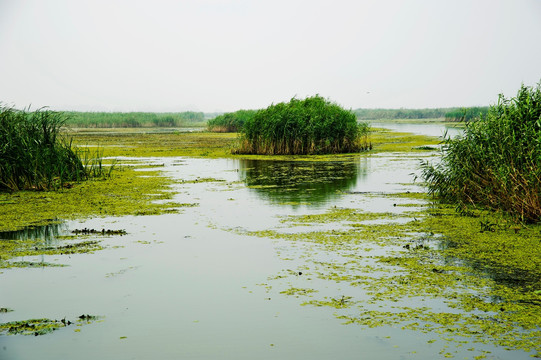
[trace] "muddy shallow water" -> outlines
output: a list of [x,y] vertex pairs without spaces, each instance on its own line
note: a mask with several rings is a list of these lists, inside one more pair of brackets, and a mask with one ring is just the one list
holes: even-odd
[[[490,358],[509,359],[510,352],[490,345],[476,345],[477,352],[473,353],[458,343],[450,344],[429,333],[402,329],[398,326],[364,327],[345,324],[334,316],[338,309],[331,307],[300,306],[308,298],[302,294],[284,294],[287,289],[313,289],[321,297],[345,299],[345,295],[363,300],[362,289],[308,275],[299,270],[315,259],[331,261],[338,255],[332,251],[292,242],[284,239],[252,235],[256,231],[303,232],[303,227],[282,222],[286,215],[322,214],[335,207],[398,215],[412,210],[411,201],[389,195],[423,190],[412,182],[412,173],[416,173],[420,155],[394,154],[359,156],[354,162],[299,162],[251,160],[175,158],[152,158],[140,160],[147,163],[163,164],[163,174],[177,180],[172,189],[176,202],[197,205],[166,215],[105,218],[66,222],[35,235],[53,243],[76,228],[123,229],[128,233],[124,236],[89,234],[86,238],[100,240],[105,249],[89,254],[39,256],[22,260],[64,264],[70,266],[3,270],[0,274],[0,306],[15,310],[0,315],[1,322],[36,318],[75,319],[82,314],[100,315],[100,320],[81,327],[72,325],[43,336],[0,336],[0,359],[330,359],[433,359],[442,357],[442,348],[448,348],[456,358],[465,358],[491,351]],[[525,352],[512,352],[512,359],[530,358]],[[385,247],[371,246],[375,255],[387,252]],[[436,300],[429,303],[440,307]]]

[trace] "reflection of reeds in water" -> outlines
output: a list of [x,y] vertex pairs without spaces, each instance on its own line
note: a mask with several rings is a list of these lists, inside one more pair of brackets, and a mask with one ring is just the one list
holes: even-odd
[[444,144],[441,163],[435,165],[423,163],[423,176],[428,183],[429,191],[447,201],[456,203],[460,210],[469,205],[479,205],[506,211],[522,221],[538,222],[541,218],[541,84],[534,89],[522,86],[516,98],[507,99],[500,95],[498,104],[490,108],[488,114],[475,121],[467,123],[463,136],[453,139],[447,138]]
[[54,223],[49,225],[29,227],[21,230],[14,231],[0,232],[0,239],[5,240],[34,240],[39,239],[44,241],[47,243],[52,240],[54,240],[59,236],[67,233],[67,225],[64,223]]
[[105,176],[109,173],[105,171],[99,154],[92,154],[87,150],[79,150],[73,147],[71,141],[60,135],[60,130],[65,121],[65,117],[62,113],[45,110],[38,110],[33,112],[21,111],[5,107],[0,107],[0,190],[8,190],[12,191],[26,189],[46,190],[66,186],[67,182],[84,180],[96,176]]
[[252,160],[240,160],[240,176],[247,186],[264,198],[276,203],[301,204],[319,204],[327,201],[342,192],[346,192],[355,186],[359,178],[366,175],[358,162],[307,162]]

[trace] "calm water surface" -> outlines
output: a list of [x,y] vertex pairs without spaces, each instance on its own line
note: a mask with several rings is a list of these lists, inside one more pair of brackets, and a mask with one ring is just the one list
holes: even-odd
[[[39,234],[28,232],[21,236],[35,236],[54,242],[57,236],[85,227],[92,228],[126,229],[128,235],[106,237],[103,243],[108,248],[91,254],[29,258],[23,260],[57,262],[70,267],[4,270],[0,275],[0,307],[8,307],[15,311],[0,315],[1,322],[35,318],[75,319],[82,314],[101,315],[103,320],[79,328],[67,327],[43,336],[0,336],[0,359],[334,359],[434,359],[440,357],[441,343],[426,344],[434,336],[392,327],[368,328],[343,324],[333,316],[334,309],[299,305],[304,300],[279,293],[286,287],[317,287],[322,295],[334,296],[345,291],[338,283],[320,280],[308,283],[301,275],[267,288],[268,278],[284,270],[300,266],[304,263],[302,245],[292,245],[286,241],[246,235],[247,231],[275,229],[290,230],[280,220],[282,216],[322,213],[335,206],[359,209],[367,211],[400,213],[406,209],[394,206],[400,200],[372,195],[421,190],[412,181],[412,173],[417,172],[418,158],[395,155],[361,156],[353,163],[325,162],[303,162],[176,158],[148,159],[144,161],[164,164],[163,173],[180,181],[173,188],[176,202],[199,204],[175,214],[112,218],[98,218],[41,229]],[[506,353],[488,346],[495,358],[505,359]],[[465,350],[457,349],[457,359],[469,355]],[[322,252],[316,256],[332,258],[335,254]],[[513,359],[529,357],[519,352]]]

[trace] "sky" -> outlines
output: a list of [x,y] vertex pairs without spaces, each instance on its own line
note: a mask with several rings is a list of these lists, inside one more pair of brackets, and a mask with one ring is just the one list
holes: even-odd
[[318,94],[348,109],[367,108],[423,108],[479,106],[494,104],[501,93],[508,97],[515,96],[521,85],[536,86],[541,80],[541,0],[202,0],[0,0],[0,102],[5,105],[33,109],[46,106],[54,110],[99,111],[189,111],[220,112],[261,108],[296,97],[300,99]]

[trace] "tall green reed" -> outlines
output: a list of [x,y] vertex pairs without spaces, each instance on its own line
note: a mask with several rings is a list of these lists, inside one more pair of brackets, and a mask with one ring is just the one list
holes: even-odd
[[81,154],[85,152],[73,147],[71,140],[61,134],[61,129],[67,119],[63,113],[40,109],[32,112],[0,106],[0,191],[13,191],[25,189],[47,190],[66,186],[68,182],[85,180],[91,177],[108,175],[102,167],[98,168],[95,163],[82,163]]
[[541,218],[541,84],[534,88],[522,85],[516,97],[508,99],[500,95],[497,104],[490,107],[486,115],[467,123],[463,135],[455,138],[446,138],[443,144],[441,162],[437,164],[422,163],[422,175],[427,183],[429,192],[446,201],[456,204],[458,209],[464,211],[470,206],[483,207],[506,212],[523,222],[539,222]]

